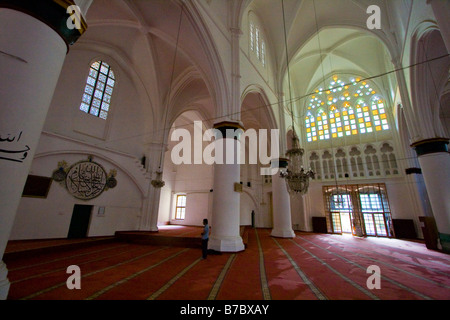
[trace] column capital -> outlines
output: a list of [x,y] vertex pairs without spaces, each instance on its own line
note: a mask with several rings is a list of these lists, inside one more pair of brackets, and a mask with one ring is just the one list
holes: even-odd
[[[68,8],[71,6],[76,6],[75,2],[71,0],[42,0],[38,1],[20,0],[0,0],[0,8],[7,8],[25,13],[41,21],[51,28],[61,36],[68,47],[76,42],[79,38],[87,29],[87,24],[81,12],[77,13],[73,13],[73,18]],[[70,27],[69,22],[74,24],[73,28]],[[78,21],[74,21],[73,19],[78,19]]]
[[448,152],[448,148],[449,140],[448,138],[430,138],[432,139],[427,139],[416,142],[411,145],[411,146],[416,152],[418,157],[425,155],[434,153],[447,152]]
[[241,122],[231,121],[224,121],[216,123],[215,123],[213,127],[221,132],[223,137],[226,137],[227,130],[232,130],[237,131],[235,130],[240,130],[244,131],[245,129],[242,124]]

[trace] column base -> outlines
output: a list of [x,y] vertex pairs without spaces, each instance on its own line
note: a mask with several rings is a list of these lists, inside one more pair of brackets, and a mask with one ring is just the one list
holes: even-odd
[[446,253],[450,253],[450,236],[449,234],[439,233],[439,240],[441,247],[442,251],[443,251]]
[[10,283],[7,277],[8,270],[7,270],[6,266],[3,261],[0,261],[0,300],[6,300],[8,296],[10,285]]
[[242,239],[239,235],[239,237],[232,237],[220,239],[215,238],[211,238],[209,239],[208,248],[216,251],[223,252],[237,252],[244,251],[245,247]]
[[286,238],[294,238],[296,237],[295,233],[292,229],[288,230],[273,229],[271,233],[272,238],[273,237]]

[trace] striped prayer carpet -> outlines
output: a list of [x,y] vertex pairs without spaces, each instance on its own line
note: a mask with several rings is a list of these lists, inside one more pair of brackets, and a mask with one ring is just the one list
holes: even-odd
[[[275,238],[270,236],[270,230],[246,228],[247,248],[242,252],[211,255],[206,259],[201,259],[201,249],[140,244],[123,242],[93,243],[89,247],[73,248],[63,251],[41,253],[33,257],[17,257],[9,260],[5,255],[5,261],[9,270],[8,277],[11,283],[8,300],[446,300],[450,299],[450,256],[440,252],[428,250],[423,243],[393,239],[363,238],[325,234],[299,233],[292,239]],[[68,278],[67,267],[72,265],[79,266],[81,274],[81,289],[70,290],[67,285]],[[368,283],[373,275],[367,271],[370,266],[377,266],[380,271],[380,289],[369,288]],[[174,236],[198,235],[198,228],[173,228],[168,231]]]

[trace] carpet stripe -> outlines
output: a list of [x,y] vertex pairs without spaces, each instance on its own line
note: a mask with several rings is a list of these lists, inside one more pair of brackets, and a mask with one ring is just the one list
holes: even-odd
[[260,279],[261,287],[263,295],[264,300],[272,300],[270,290],[268,283],[265,267],[264,258],[262,247],[257,229],[255,229],[255,231],[257,242],[259,254],[259,259]]
[[313,283],[303,272],[297,264],[292,258],[289,254],[279,243],[275,238],[272,238],[281,250],[286,256],[294,268],[295,270],[304,282],[313,292],[319,300],[328,300],[327,298]]
[[[436,273],[438,273],[444,275],[448,277],[449,276],[448,272],[444,272],[430,266],[424,266],[424,265],[396,257],[376,251],[372,251],[378,255],[386,257],[390,259],[394,259],[410,265],[411,265],[425,269],[428,271],[431,270]],[[320,239],[323,239],[328,242],[327,240],[333,241],[356,248],[357,249],[362,250],[362,248],[357,246],[350,243],[344,242],[336,239],[332,239],[327,237],[320,237]],[[416,259],[416,257],[410,255],[402,252],[396,252],[402,255],[404,255],[411,258],[412,259]],[[434,263],[441,264],[446,267],[448,267],[448,264],[445,264],[439,261],[433,261]],[[450,288],[447,285],[446,288]],[[372,258],[366,257],[370,259]],[[430,281],[429,279],[426,281]]]
[[[426,300],[433,300],[432,298],[398,282],[383,275],[380,275],[381,278],[401,288]],[[353,265],[361,269],[365,270],[367,269],[357,263],[346,258],[323,247],[309,240],[308,240],[304,237],[300,237],[301,239],[314,245],[326,251],[331,254],[336,256]]]
[[89,297],[84,300],[92,300],[97,298],[101,295],[114,288],[138,276],[143,273],[148,271],[172,259],[185,252],[189,251],[189,249],[184,249],[154,264],[135,273],[101,290],[95,293]]
[[9,268],[8,269],[10,272],[15,271],[17,271],[29,268],[35,268],[35,267],[47,264],[65,260],[84,256],[92,254],[99,253],[105,251],[114,250],[123,247],[128,246],[128,244],[122,244],[114,247],[110,247],[89,252],[77,254],[69,256],[66,256],[62,258],[57,258],[55,259],[33,264],[29,264],[24,266],[19,267]]
[[373,258],[370,257],[366,255],[353,252],[351,253],[354,255],[371,260],[377,262],[378,264],[382,264],[394,269],[395,269],[401,272],[417,278],[424,281],[432,283],[434,285],[445,288],[450,289],[450,286],[448,286],[439,282],[434,281],[408,271],[401,268],[395,266],[389,263]]
[[218,277],[215,282],[213,286],[207,299],[208,300],[215,300],[222,284],[224,279],[234,260],[236,258],[236,254],[232,254],[227,261]]
[[[383,243],[378,243],[375,247],[369,244],[363,245],[359,247],[349,244],[350,245],[359,249],[364,250],[364,248],[369,248],[373,249],[386,250],[394,252],[403,256],[406,256],[412,259],[417,259],[427,260],[430,258],[428,254],[424,253],[416,252],[412,256],[410,253],[412,250],[388,245]],[[434,256],[432,263],[448,268],[450,262],[445,254],[440,257]],[[388,257],[392,257],[392,253],[388,254],[384,254],[378,251],[376,251],[378,254],[383,255]],[[345,244],[345,242],[336,239],[332,239],[332,240],[340,242]],[[448,275],[448,274],[439,270],[435,270],[438,272]],[[432,268],[431,266],[427,266],[426,269]],[[319,237],[323,239],[326,237]],[[425,250],[430,251],[429,248]],[[437,261],[439,260],[445,260],[443,261]],[[371,237],[367,237],[370,239]],[[407,262],[409,261],[404,261]],[[408,262],[411,263],[413,262]]]
[[354,287],[358,289],[371,298],[375,300],[379,300],[381,299],[369,291],[353,281],[332,267],[327,263],[302,246],[298,243],[291,239],[290,240],[291,242],[302,249],[313,257],[341,278],[347,282]]
[[202,258],[198,258],[197,260],[192,263],[170,280],[162,287],[147,298],[147,300],[154,300],[156,299],[169,288],[180,278],[192,268],[202,260]]
[[[44,272],[20,279],[12,281],[11,280],[11,284],[13,284],[29,280],[43,276],[53,273],[65,270],[67,270],[67,266],[52,270],[45,272]],[[116,253],[109,255],[100,257],[95,259],[89,260],[82,262],[76,264],[79,266],[89,263],[90,263],[117,256],[128,252],[122,252],[120,253]],[[65,260],[63,259],[57,259],[60,260]]]
[[[168,247],[162,247],[149,252],[145,254],[139,256],[119,263],[108,267],[106,268],[100,269],[84,275],[80,277],[82,278],[87,277],[104,271],[109,270],[114,268],[125,264],[131,262],[138,260],[144,257],[163,250],[167,248]],[[32,294],[20,299],[21,300],[28,300],[47,292],[66,285],[66,281],[61,283],[57,284],[48,288],[44,289]]]

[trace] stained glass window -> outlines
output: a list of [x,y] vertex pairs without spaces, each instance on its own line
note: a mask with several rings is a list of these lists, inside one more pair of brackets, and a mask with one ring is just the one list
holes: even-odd
[[309,142],[316,141],[317,141],[317,127],[315,117],[310,113],[309,113],[306,119],[307,139]]
[[80,107],[80,110],[84,112],[100,118],[106,120],[110,109],[111,98],[115,84],[115,79],[114,72],[108,64],[102,61],[97,61],[91,65]]
[[[379,96],[371,83],[358,77],[353,77],[341,79],[337,76],[333,76],[330,81],[328,87],[320,87],[316,89],[314,94],[309,98],[307,105],[307,114],[305,121],[307,132],[307,141],[310,142],[321,140],[327,140],[331,138],[339,138],[389,130],[390,128],[388,121],[384,100]],[[313,131],[313,122],[316,126],[316,131]]]

